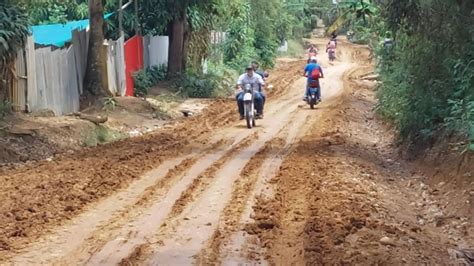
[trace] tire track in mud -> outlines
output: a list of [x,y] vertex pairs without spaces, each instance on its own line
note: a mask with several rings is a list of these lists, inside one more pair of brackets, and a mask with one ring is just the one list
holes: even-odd
[[217,140],[208,147],[201,151],[195,150],[191,152],[191,155],[175,160],[166,161],[158,168],[152,171],[139,180],[126,190],[111,197],[94,209],[81,215],[83,218],[75,219],[70,225],[60,229],[56,234],[45,239],[41,243],[48,243],[48,245],[42,245],[25,254],[19,256],[14,260],[19,263],[26,263],[31,260],[29,258],[35,257],[37,262],[42,261],[45,263],[54,261],[65,264],[69,264],[73,261],[86,261],[93,253],[98,252],[103,245],[110,239],[113,238],[114,231],[121,228],[129,221],[142,214],[143,210],[150,206],[152,202],[165,196],[168,190],[181,179],[187,169],[191,165],[199,158],[211,151],[218,150],[230,144],[229,140]]
[[[280,143],[284,140],[277,138],[266,143],[263,149],[253,156],[249,162],[241,172],[241,177],[235,181],[233,185],[234,189],[232,193],[232,199],[223,211],[223,217],[225,217],[225,224],[226,228],[222,230],[217,229],[212,236],[210,247],[213,253],[199,254],[198,256],[198,264],[203,265],[207,265],[211,264],[216,265],[219,253],[218,250],[223,241],[223,239],[227,233],[235,231],[238,222],[239,216],[245,206],[246,197],[248,196],[247,192],[253,189],[258,177],[257,176],[259,165],[271,152],[275,152],[278,148],[284,146]],[[146,243],[135,248],[135,250],[129,257],[125,258],[121,261],[120,265],[139,265],[144,263],[146,258],[153,250]],[[157,240],[158,245],[165,245],[161,240]]]
[[[219,178],[207,192],[192,205],[188,207],[186,211],[174,221],[174,226],[158,234],[156,244],[149,247],[151,253],[143,255],[140,262],[154,264],[158,263],[187,264],[193,263],[192,255],[194,258],[203,248],[207,241],[217,234],[216,230],[226,206],[233,209],[232,204],[236,204],[232,197],[234,188],[228,184],[239,184],[239,174],[247,167],[252,167],[255,154],[259,154],[272,139],[281,139],[282,132],[286,131],[286,141],[291,144],[307,119],[306,115],[301,114],[297,106],[298,98],[293,98],[282,101],[287,105],[291,103],[287,108],[287,112],[279,113],[280,108],[276,109],[276,117],[272,117],[272,121],[279,121],[279,123],[272,123],[264,127],[268,130],[263,132],[261,140],[246,149],[233,160],[219,170]],[[186,246],[188,250],[175,254],[173,246],[179,247],[175,245]],[[284,154],[288,149],[284,147],[280,152],[272,154],[271,159]],[[216,199],[216,194],[221,194],[224,198],[220,197],[217,204],[209,203]],[[197,237],[193,232],[189,232],[189,228],[199,229]],[[251,190],[246,192],[247,195],[253,195]],[[210,214],[206,216],[201,216],[202,212]],[[242,165],[242,158],[246,163]],[[238,210],[235,214],[241,214]],[[240,220],[240,216],[234,219]],[[147,261],[145,257],[151,257]],[[225,195],[230,195],[228,199]],[[218,240],[214,245],[217,246]],[[299,88],[299,86],[293,88]]]
[[[195,163],[199,155],[182,157],[174,161],[164,162],[163,165],[147,174],[143,179],[130,187],[129,191],[124,191],[107,200],[108,204],[104,203],[102,208],[100,206],[92,213],[83,213],[88,220],[80,219],[74,221],[73,225],[59,232],[55,238],[61,238],[69,241],[51,242],[48,250],[60,250],[59,246],[64,246],[63,243],[77,243],[77,245],[71,246],[66,250],[62,250],[62,254],[70,259],[84,257],[84,254],[92,253],[105,243],[111,236],[113,230],[121,227],[130,220],[140,214],[140,208],[145,208],[151,204],[156,198],[162,197],[165,192],[183,176],[188,167]],[[24,256],[25,257],[39,257],[40,253],[46,254],[53,253],[42,248]],[[217,148],[223,145],[225,141],[218,141],[209,148],[203,151],[206,152],[210,149]],[[27,263],[21,257],[17,257],[17,262]],[[91,219],[95,214],[100,215],[97,219]],[[96,223],[87,223],[91,220],[96,221]],[[160,177],[160,173],[167,173]],[[153,181],[154,183],[147,182],[147,180]],[[55,260],[52,255],[50,260]],[[127,193],[133,193],[128,196]]]
[[212,165],[196,178],[195,178],[190,186],[183,192],[179,198],[175,203],[172,208],[169,218],[166,219],[165,222],[174,218],[182,213],[189,203],[193,201],[200,196],[200,195],[210,184],[215,177],[220,168],[232,158],[240,152],[253,141],[257,140],[258,136],[257,131],[246,138],[241,142],[238,145]]
[[[225,264],[266,262],[272,265],[287,265],[291,263],[299,265],[305,264],[304,257],[304,244],[301,239],[305,226],[309,207],[307,199],[311,192],[308,176],[314,176],[316,169],[307,166],[314,163],[300,158],[299,163],[293,163],[283,159],[278,162],[278,169],[269,182],[273,188],[273,193],[263,193],[257,194],[256,199],[252,205],[253,213],[247,219],[243,219],[246,223],[244,230],[248,235],[243,237],[236,234],[236,239],[229,253],[224,255]],[[310,136],[316,137],[325,125],[324,121],[330,121],[334,109],[342,103],[339,94],[345,95],[343,77],[347,76],[347,70],[351,65],[336,64],[325,70],[327,77],[323,82],[323,94],[326,100],[316,113],[307,121],[308,127],[312,129]],[[301,147],[301,142],[291,154],[305,152],[309,154],[313,152],[312,147]],[[240,255],[234,252],[240,243]],[[325,80],[331,80],[331,83],[327,84]],[[351,57],[346,52],[345,57]],[[326,86],[333,89],[327,90]],[[307,135],[305,131],[302,136]]]
[[[201,178],[207,177],[207,181],[211,181],[208,176],[213,176],[227,160],[236,154],[228,154],[225,159],[218,162],[210,167],[202,174],[198,178],[194,180],[192,185],[182,194],[180,199],[175,204],[173,207],[173,211],[169,218],[161,226],[162,230],[166,230],[166,228],[184,209],[189,202],[191,197],[196,198],[196,195],[190,197],[189,195],[203,190],[205,186],[200,189],[195,188],[202,182]],[[150,255],[157,246],[161,246],[165,244],[161,239],[152,241],[152,243],[145,243],[135,247],[134,251],[126,258],[122,259],[121,265],[137,265],[142,264],[146,261],[146,257]],[[289,100],[285,101],[276,104],[283,105],[288,104]],[[273,114],[279,111],[279,107],[271,111],[269,111]],[[254,166],[255,165],[253,157],[248,164]],[[288,128],[293,124],[288,124],[283,130],[289,131]],[[254,133],[249,137],[258,136],[258,131]],[[244,146],[248,144],[248,139],[246,139],[246,143]],[[241,149],[237,149],[236,151],[241,151]],[[258,138],[254,138],[253,142]],[[281,136],[281,133],[276,134]],[[274,141],[269,141],[267,144]],[[260,156],[262,151],[259,151]],[[150,247],[150,245],[155,247],[155,248]]]
[[196,257],[196,264],[203,265],[215,265],[220,264],[221,248],[227,244],[231,235],[240,230],[240,222],[241,216],[245,209],[248,200],[251,195],[249,192],[253,191],[258,180],[261,167],[269,155],[279,153],[277,152],[285,147],[284,139],[277,137],[266,143],[264,147],[256,154],[249,161],[242,171],[239,178],[234,181],[231,199],[222,212],[218,227],[215,231],[206,247],[205,246]]
[[[313,121],[320,119],[320,115],[314,114],[314,110],[300,110],[293,124],[285,129],[285,133],[286,137],[283,141],[284,144],[278,152],[271,154],[264,160],[258,173],[260,176],[253,190],[249,192],[249,199],[246,203],[245,208],[239,219],[239,229],[226,236],[226,242],[225,247],[220,250],[219,256],[216,260],[226,265],[241,264],[253,264],[264,259],[263,252],[264,246],[255,235],[256,230],[268,229],[275,226],[277,220],[274,212],[272,208],[267,205],[259,203],[263,201],[267,202],[274,194],[272,182],[280,170],[281,165],[287,156],[291,154],[295,145],[295,141],[306,134]],[[256,225],[253,221],[262,219],[263,216],[257,216],[261,213],[257,209],[261,210],[258,206],[265,206],[270,208],[265,210],[265,222]]]
[[[137,253],[135,251],[140,250],[140,254],[145,248],[144,243],[147,243],[148,236],[166,224],[169,219],[180,213],[182,208],[195,197],[212,181],[213,174],[219,166],[229,160],[236,153],[256,137],[256,134],[244,134],[231,145],[227,148],[212,154],[203,153],[197,156],[201,160],[195,160],[193,165],[184,170],[178,182],[175,182],[162,192],[164,196],[160,199],[156,198],[153,200],[154,204],[143,213],[143,209],[140,209],[141,216],[137,218],[126,226],[119,228],[119,233],[115,237],[108,237],[109,241],[93,254],[89,258],[87,263],[91,265],[116,264],[120,263],[123,257],[125,262],[129,256]],[[211,151],[216,152],[216,148]],[[207,152],[211,152],[210,148]],[[153,223],[149,222],[153,219]]]
[[85,260],[85,258],[88,256],[84,254],[92,254],[99,251],[113,236],[118,229],[122,228],[130,221],[139,216],[144,208],[148,208],[153,202],[165,196],[167,190],[179,181],[184,175],[189,167],[197,161],[197,156],[195,156],[186,158],[173,168],[169,170],[165,176],[154,184],[146,189],[133,205],[128,207],[122,211],[116,212],[112,218],[108,219],[107,223],[97,228],[92,232],[88,234],[90,237],[84,241],[81,248],[77,249],[58,262],[60,264],[66,264],[74,258]]

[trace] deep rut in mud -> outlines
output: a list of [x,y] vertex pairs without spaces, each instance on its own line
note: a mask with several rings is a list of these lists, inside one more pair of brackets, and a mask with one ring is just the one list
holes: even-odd
[[[409,207],[408,196],[396,181],[410,175],[401,164],[387,163],[395,161],[391,135],[373,119],[373,93],[366,84],[357,82],[359,76],[372,70],[366,48],[341,42],[338,62],[330,64],[322,57],[326,77],[322,81],[324,102],[313,111],[300,101],[306,81],[300,75],[305,62],[298,60],[281,60],[271,79],[276,88],[270,93],[264,120],[258,120],[256,129],[248,130],[242,122],[236,121],[235,102],[219,101],[201,115],[180,122],[161,132],[129,141],[108,145],[69,156],[64,156],[52,162],[1,171],[0,179],[13,196],[2,195],[2,218],[7,226],[0,230],[0,263],[12,263],[22,265],[48,264],[67,265],[215,265],[256,264],[297,265],[350,264],[416,264],[427,262],[442,264],[450,260],[442,256],[453,243],[438,231],[416,225],[415,211]],[[79,192],[87,193],[92,187],[96,193],[82,202]],[[15,196],[16,187],[29,196],[22,198]],[[43,220],[44,213],[54,216],[51,220]],[[36,213],[27,211],[29,206],[35,206]],[[70,211],[64,213],[64,206],[73,206]],[[21,182],[30,182],[28,186],[20,186]],[[323,45],[324,40],[316,40],[318,45]],[[38,197],[45,190],[48,194]]]

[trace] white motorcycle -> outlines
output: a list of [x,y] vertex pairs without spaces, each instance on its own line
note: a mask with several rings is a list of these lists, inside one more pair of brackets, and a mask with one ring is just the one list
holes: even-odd
[[250,129],[256,125],[256,110],[254,104],[254,102],[255,94],[253,86],[250,84],[246,84],[244,88],[244,93],[243,97],[244,105],[244,115],[246,122],[248,128]]

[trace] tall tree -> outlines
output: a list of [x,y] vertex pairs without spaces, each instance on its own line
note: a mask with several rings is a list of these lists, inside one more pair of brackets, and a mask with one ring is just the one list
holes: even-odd
[[183,72],[185,68],[186,48],[186,41],[188,34],[187,12],[190,2],[189,0],[180,0],[178,1],[173,1],[174,5],[169,2],[170,5],[173,5],[176,12],[168,25],[168,30],[170,39],[169,54],[168,73],[172,75]]
[[170,39],[169,53],[168,72],[169,75],[173,75],[184,72],[186,65],[188,43],[191,29],[189,23],[188,11],[190,7],[195,7],[210,14],[215,13],[215,9],[216,5],[221,4],[222,0],[166,0],[166,7],[170,15],[170,19],[168,25],[168,32]]
[[89,10],[90,28],[89,43],[85,83],[85,87],[90,94],[95,95],[104,95],[106,92],[107,85],[106,52],[103,44],[104,40],[104,8],[102,0],[89,0]]

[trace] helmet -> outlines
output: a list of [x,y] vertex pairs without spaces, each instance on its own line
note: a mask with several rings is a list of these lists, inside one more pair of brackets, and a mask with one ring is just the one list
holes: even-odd
[[316,56],[311,56],[310,59],[311,62],[317,62],[317,60]]
[[247,66],[245,70],[254,70],[254,66],[251,64]]

